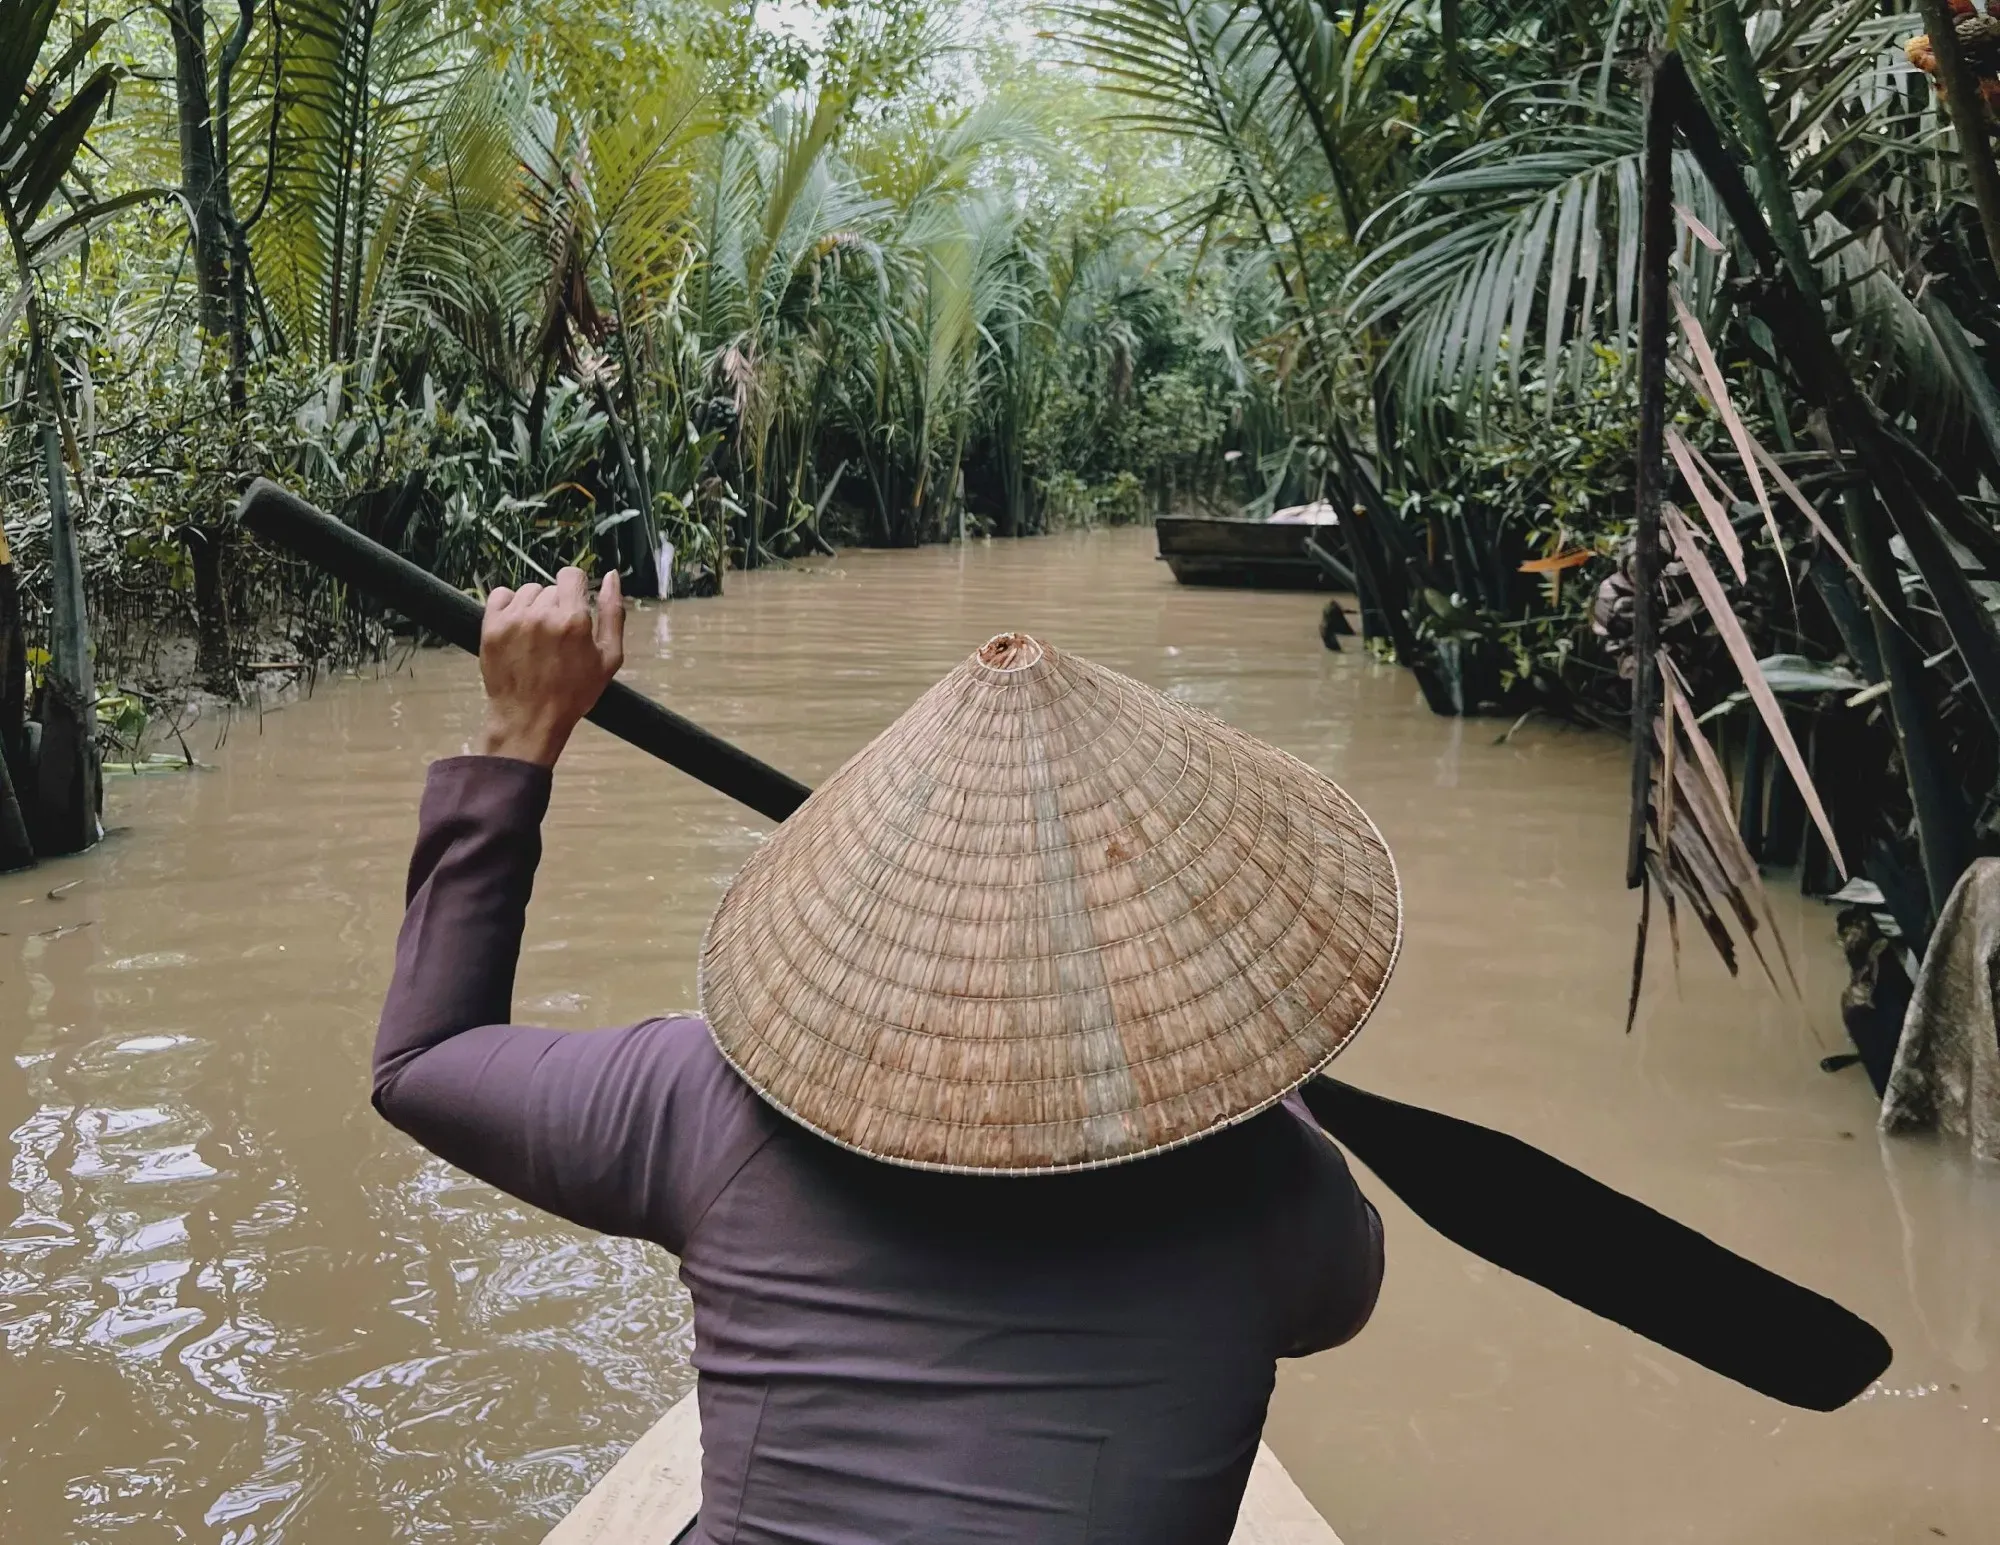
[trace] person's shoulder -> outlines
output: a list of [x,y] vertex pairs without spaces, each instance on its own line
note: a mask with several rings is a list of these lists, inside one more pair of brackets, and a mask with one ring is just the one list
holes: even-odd
[[705,1019],[697,1013],[685,1011],[660,1016],[646,1021],[642,1027],[648,1043],[654,1053],[684,1065],[689,1072],[711,1073],[717,1069],[727,1071],[728,1065],[715,1043]]
[[646,1022],[647,1036],[659,1056],[670,1065],[676,1082],[688,1094],[719,1106],[757,1105],[762,1103],[722,1054],[704,1018],[694,1013],[677,1013]]
[[663,1086],[658,1086],[666,1172],[672,1176],[674,1222],[659,1237],[674,1253],[686,1255],[702,1220],[724,1190],[785,1123],[776,1111],[760,1098],[723,1055],[703,1017],[686,1013],[662,1017],[644,1026],[656,1070],[665,1074]]

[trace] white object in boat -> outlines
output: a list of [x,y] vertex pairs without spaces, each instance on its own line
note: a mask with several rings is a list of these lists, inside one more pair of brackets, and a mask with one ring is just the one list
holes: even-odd
[[1332,504],[1324,499],[1274,511],[1266,520],[1270,523],[1338,524],[1338,516]]

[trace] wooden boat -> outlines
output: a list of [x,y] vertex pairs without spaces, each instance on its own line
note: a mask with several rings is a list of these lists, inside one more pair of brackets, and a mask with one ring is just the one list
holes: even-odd
[[[700,1501],[701,1444],[697,1402],[692,1395],[683,1398],[649,1429],[545,1539],[542,1545],[671,1545],[690,1537]],[[1230,1545],[1340,1545],[1339,1539],[1303,1495],[1266,1444],[1260,1444]]]
[[1181,584],[1293,590],[1333,590],[1337,585],[1305,547],[1309,539],[1337,551],[1334,523],[1270,522],[1190,516],[1159,516],[1155,521],[1159,554]]

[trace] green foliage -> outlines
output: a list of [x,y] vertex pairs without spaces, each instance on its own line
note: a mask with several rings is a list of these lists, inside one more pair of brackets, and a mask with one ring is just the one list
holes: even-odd
[[[947,538],[964,529],[1025,533],[1068,521],[1135,520],[1171,503],[1232,503],[1267,493],[1259,466],[1284,444],[1284,346],[1263,339],[1280,306],[1269,272],[1231,246],[1192,254],[1166,240],[1157,204],[1186,181],[1172,161],[1099,128],[1100,99],[1075,76],[979,39],[963,49],[928,4],[836,1],[771,25],[735,0],[670,0],[638,10],[376,0],[295,0],[207,20],[195,0],[176,0],[177,25],[206,28],[214,148],[227,186],[217,284],[241,284],[240,298],[216,297],[175,205],[133,211],[153,180],[188,175],[173,153],[188,89],[161,12],[91,26],[61,60],[81,81],[123,79],[120,114],[87,136],[101,199],[67,183],[41,225],[67,237],[46,273],[57,377],[72,430],[80,545],[95,608],[126,620],[98,631],[110,666],[145,655],[145,628],[252,635],[289,631],[302,649],[377,637],[341,599],[233,539],[226,516],[248,476],[280,476],[469,589],[577,560],[623,566],[639,590],[816,549],[830,536],[894,545]],[[17,437],[1,466],[39,628],[49,546],[33,446]],[[67,146],[100,105],[95,87],[49,124]],[[197,560],[221,550],[227,569],[220,601]],[[38,27],[53,11],[7,0]],[[670,547],[678,574],[651,574]]]
[[[1887,670],[1869,606],[1916,652],[1895,725],[1885,695],[1792,694],[1832,743],[1893,769],[1920,733],[1957,780],[1943,804],[1992,805],[2000,720],[1962,667],[2000,653],[1984,615],[2000,550],[2000,277],[1973,218],[1960,146],[1902,49],[1912,22],[1868,2],[1595,0],[1059,0],[1031,43],[1014,17],[918,0],[643,0],[633,7],[534,0],[281,0],[211,16],[194,0],[71,24],[52,0],[0,0],[0,192],[15,269],[0,306],[0,488],[35,627],[46,626],[50,507],[67,479],[109,681],[160,631],[225,628],[314,657],[381,644],[380,618],[232,538],[226,514],[249,475],[275,473],[469,590],[574,561],[620,565],[638,588],[722,584],[726,570],[820,551],[832,537],[889,545],[1142,519],[1172,507],[1249,514],[1325,497],[1348,517],[1342,540],[1369,585],[1365,617],[1453,711],[1541,706],[1608,723],[1627,711],[1644,72],[1661,42],[1680,48],[1699,99],[1746,164],[1760,217],[1830,348],[1811,368],[1853,380],[1904,463],[1882,488],[1900,521],[1941,516],[1956,548],[1876,539],[1866,588],[1832,538],[1880,523],[1849,445],[1821,450],[1820,393],[1771,332],[1755,248],[1685,149],[1673,156],[1674,423],[1708,467],[1699,519],[1727,573],[1721,617],[1670,561],[1659,597],[1666,641],[1703,705],[1730,701],[1749,643],[1789,681],[1845,681]],[[1891,781],[1841,815],[1853,847],[1909,857],[1916,817]],[[1757,495],[1710,368],[1751,436],[1797,472],[1814,516]]]
[[[1633,519],[1636,418],[1630,370],[1621,355],[1600,345],[1588,352],[1581,391],[1571,387],[1563,414],[1552,420],[1540,408],[1548,393],[1532,363],[1518,382],[1506,362],[1494,366],[1488,386],[1493,408],[1479,420],[1478,429],[1443,446],[1436,460],[1452,473],[1407,498],[1404,515],[1443,551],[1448,586],[1427,588],[1419,636],[1481,643],[1493,652],[1501,692],[1554,704],[1603,703],[1615,693],[1616,674],[1593,633],[1593,603],[1598,586],[1620,566]],[[1520,562],[1588,552],[1588,562],[1544,576],[1520,572]]]

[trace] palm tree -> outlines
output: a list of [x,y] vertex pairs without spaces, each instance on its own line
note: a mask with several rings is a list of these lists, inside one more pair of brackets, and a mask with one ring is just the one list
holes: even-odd
[[279,88],[264,106],[277,119],[271,130],[273,167],[270,211],[251,244],[276,341],[330,361],[353,364],[367,351],[376,284],[393,258],[402,228],[384,217],[425,165],[422,155],[473,56],[452,44],[435,7],[412,0],[289,0],[279,10],[283,54]]

